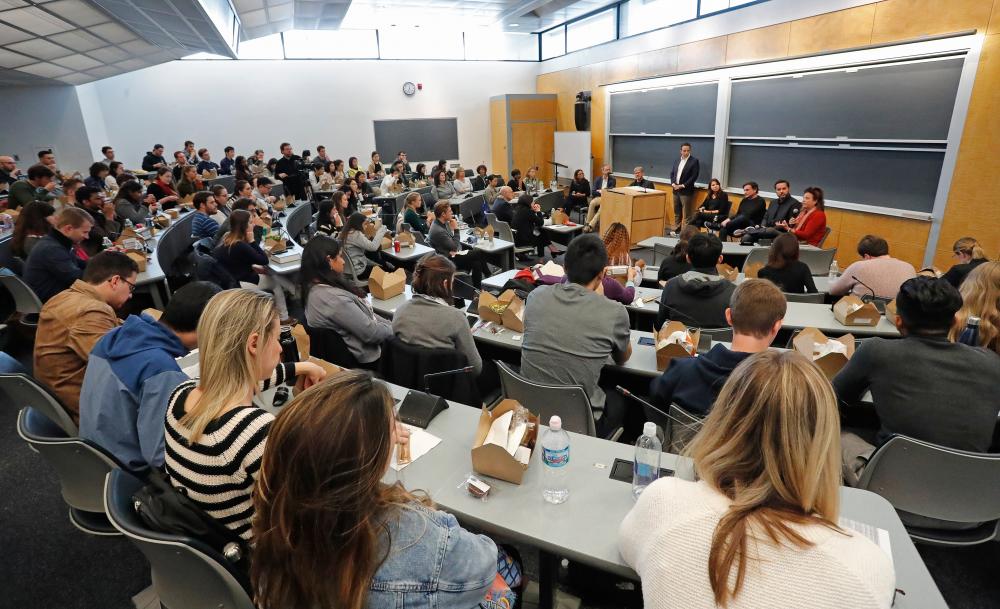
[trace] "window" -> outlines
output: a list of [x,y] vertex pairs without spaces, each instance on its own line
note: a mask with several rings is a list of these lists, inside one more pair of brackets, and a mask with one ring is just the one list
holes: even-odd
[[616,10],[613,8],[566,25],[566,52],[571,52],[613,40],[616,38]]
[[284,55],[281,34],[275,34],[264,37],[243,41],[239,45],[237,55],[239,59],[284,59]]
[[441,59],[462,60],[464,56],[463,33],[458,30],[439,30],[416,27],[412,28],[393,27],[385,29],[380,29],[378,33],[379,39],[380,55],[381,59]]
[[541,34],[541,56],[542,60],[564,55],[566,51],[565,48],[566,42],[565,27],[561,26]]
[[696,18],[698,13],[698,0],[629,0],[621,5],[621,14],[620,35],[624,37],[666,27],[678,23]]
[[465,32],[465,60],[505,60],[538,61],[538,38],[535,34],[505,32],[495,28],[477,28]]
[[295,30],[284,33],[285,57],[291,59],[377,58],[379,55],[378,43],[375,30],[350,30],[342,29],[337,31],[323,30]]
[[751,3],[757,0],[701,0],[700,9],[700,15],[702,16]]

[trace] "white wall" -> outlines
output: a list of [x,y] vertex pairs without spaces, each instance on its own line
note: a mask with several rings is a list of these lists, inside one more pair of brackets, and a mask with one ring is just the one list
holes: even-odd
[[86,131],[75,88],[71,86],[43,86],[39,87],[0,87],[0,107],[2,111],[2,124],[0,128],[0,155],[15,155],[19,156],[18,167],[24,170],[37,162],[37,150],[52,147],[59,167],[64,170],[77,169],[86,174],[86,170],[99,154],[90,150]]
[[[467,166],[490,161],[489,97],[502,94],[534,93],[538,64],[523,62],[401,61],[254,61],[189,60],[176,61],[80,86],[82,97],[93,95],[101,111],[108,143],[116,147],[116,157],[135,167],[155,142],[165,144],[167,157],[187,139],[208,148],[216,161],[226,145],[233,145],[240,155],[261,147],[269,157],[278,155],[278,144],[288,140],[297,152],[323,144],[332,158],[356,156],[365,164],[374,146],[373,119],[458,117],[460,160]],[[405,80],[423,84],[423,90],[408,99],[401,90]]]

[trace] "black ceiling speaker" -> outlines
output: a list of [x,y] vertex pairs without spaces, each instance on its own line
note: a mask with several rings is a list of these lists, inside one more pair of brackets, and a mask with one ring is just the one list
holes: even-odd
[[576,94],[576,99],[574,107],[575,125],[577,131],[588,131],[590,128],[590,113],[591,91],[581,91]]

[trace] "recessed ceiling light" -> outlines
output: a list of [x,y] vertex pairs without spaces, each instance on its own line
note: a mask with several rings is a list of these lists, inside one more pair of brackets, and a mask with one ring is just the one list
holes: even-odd
[[513,23],[509,24],[509,27],[518,27],[521,25],[518,23]]

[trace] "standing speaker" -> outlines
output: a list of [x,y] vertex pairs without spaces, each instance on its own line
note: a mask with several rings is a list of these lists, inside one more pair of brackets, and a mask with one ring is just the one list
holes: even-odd
[[590,128],[590,111],[591,91],[582,91],[577,93],[574,108],[575,126],[577,131],[588,131]]

